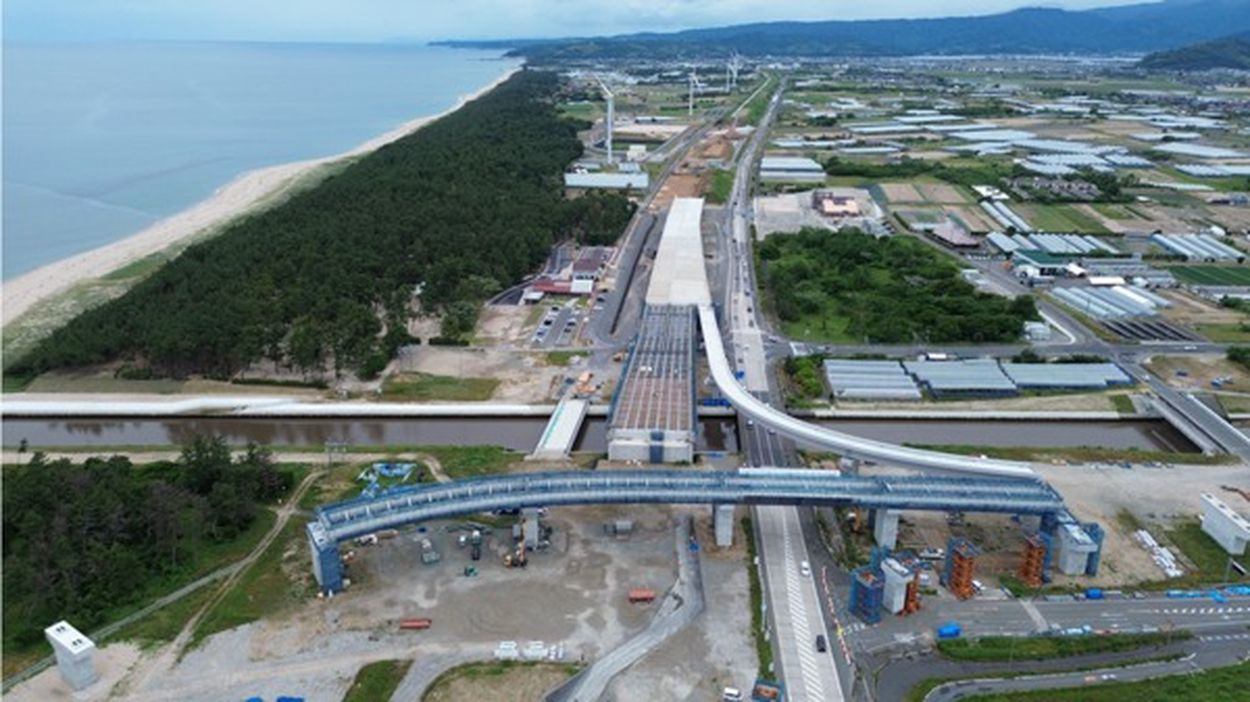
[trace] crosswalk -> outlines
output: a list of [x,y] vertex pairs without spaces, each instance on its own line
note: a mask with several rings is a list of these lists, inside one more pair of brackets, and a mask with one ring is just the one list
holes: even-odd
[[1162,608],[1154,610],[1156,613],[1172,615],[1209,615],[1250,613],[1250,606],[1227,606],[1225,607],[1184,607]]
[[1237,633],[1235,634],[1220,634],[1199,636],[1198,639],[1203,642],[1228,641],[1237,640],[1250,640],[1250,633]]
[[783,539],[783,560],[785,569],[786,597],[790,615],[790,623],[793,633],[799,644],[797,648],[801,674],[807,699],[816,700],[825,700],[825,690],[818,667],[818,662],[813,647],[814,635],[809,626],[809,615],[805,599],[802,595],[801,589],[804,584],[800,575],[791,532],[787,525],[782,531]]

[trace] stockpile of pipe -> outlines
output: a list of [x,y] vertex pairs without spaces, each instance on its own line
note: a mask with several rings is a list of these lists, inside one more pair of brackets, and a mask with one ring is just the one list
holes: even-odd
[[1151,555],[1153,560],[1163,571],[1168,578],[1181,577],[1185,573],[1178,563],[1173,553],[1167,547],[1161,546],[1145,529],[1139,529],[1134,533],[1134,537]]

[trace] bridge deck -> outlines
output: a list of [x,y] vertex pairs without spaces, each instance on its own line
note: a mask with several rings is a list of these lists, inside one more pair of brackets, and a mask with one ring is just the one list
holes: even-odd
[[385,528],[472,513],[509,508],[608,503],[743,504],[852,504],[873,508],[1036,514],[1061,512],[1064,506],[1058,494],[1044,482],[932,476],[861,477],[809,470],[678,471],[649,469],[642,470],[562,472],[512,475],[402,488],[380,496],[327,505],[317,509],[317,530],[329,540],[341,541]]

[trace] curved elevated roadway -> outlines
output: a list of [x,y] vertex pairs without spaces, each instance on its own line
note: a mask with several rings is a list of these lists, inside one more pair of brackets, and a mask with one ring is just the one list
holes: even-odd
[[712,378],[726,399],[740,412],[756,422],[796,441],[860,460],[929,471],[939,471],[1007,478],[1033,479],[1038,477],[1028,463],[979,458],[905,447],[843,433],[798,419],[770,406],[756,397],[738,382],[728,362],[715,312],[710,305],[700,305],[698,311],[707,358]]

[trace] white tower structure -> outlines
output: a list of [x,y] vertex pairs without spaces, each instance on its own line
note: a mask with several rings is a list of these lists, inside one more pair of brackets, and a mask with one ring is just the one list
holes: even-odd
[[83,690],[99,679],[93,664],[94,643],[66,621],[61,621],[45,629],[45,637],[53,648],[59,672],[65,681],[75,691]]
[[694,107],[694,101],[696,90],[702,90],[703,86],[698,77],[696,69],[692,69],[688,79],[689,83],[688,114],[693,117]]
[[605,97],[607,105],[607,110],[605,124],[606,132],[605,145],[607,154],[606,157],[606,165],[612,165],[614,161],[613,146],[614,110],[614,94],[600,77],[596,76],[598,82]]

